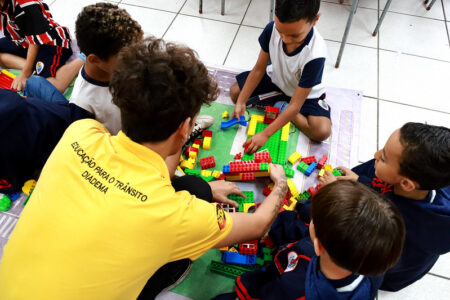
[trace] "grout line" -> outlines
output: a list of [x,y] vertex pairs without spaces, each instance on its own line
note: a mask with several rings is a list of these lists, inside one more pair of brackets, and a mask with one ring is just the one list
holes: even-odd
[[180,13],[180,12],[186,4],[187,2],[187,0],[185,0],[185,1],[178,11],[175,16],[172,20],[170,24],[168,26],[164,33],[161,37],[161,39],[164,39],[165,36],[172,25]]
[[391,100],[383,99],[379,99],[379,101],[383,101],[385,102],[392,103],[396,104],[410,107],[435,112],[439,113],[448,114],[450,115],[450,112],[442,111],[434,109],[432,109],[424,107],[414,105],[402,103]]
[[446,22],[448,22],[445,9],[443,1],[445,0],[441,0],[442,7],[444,18],[445,27],[447,32],[448,42],[449,40],[449,46],[450,44],[450,32],[448,27],[448,23]]
[[[126,3],[120,3],[123,5],[131,6],[141,8],[154,10],[169,13],[174,14],[178,14],[181,9],[177,12],[166,10],[158,8],[149,7],[136,4]],[[186,2],[180,7],[183,8]],[[119,0],[122,1],[124,0]]]
[[244,20],[249,8],[251,4],[252,0],[250,0],[245,12],[242,18],[238,28],[235,34],[231,44],[223,61],[222,65],[225,65],[225,63],[233,46],[237,36],[242,26],[242,24]]
[[[380,46],[379,48],[380,42],[380,32],[378,32],[377,37],[377,124],[376,129],[377,127],[376,136],[376,148],[378,151],[379,147],[379,138],[380,110],[380,60]],[[379,20],[380,14],[380,0],[378,0],[377,3],[378,10],[377,11],[378,20]],[[378,292],[377,294],[377,300],[378,298]]]
[[443,279],[450,280],[450,277],[448,277],[441,275],[429,272],[426,274],[430,275]]
[[[440,21],[444,21],[444,20],[436,18],[421,16],[405,13],[393,11],[388,9],[389,14],[390,13],[393,13],[403,15],[420,18],[424,19]],[[326,3],[327,3],[339,5],[351,6],[350,2],[349,4],[344,3],[342,4],[334,2],[324,1],[321,2]],[[360,6],[358,3],[358,7],[361,8],[371,10],[375,10],[380,11],[379,6],[378,4],[378,9],[375,9],[375,8]],[[425,11],[425,6],[424,9]]]

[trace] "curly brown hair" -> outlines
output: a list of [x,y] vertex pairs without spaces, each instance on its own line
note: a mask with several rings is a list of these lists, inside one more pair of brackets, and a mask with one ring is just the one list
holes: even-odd
[[188,118],[194,118],[203,104],[209,104],[217,98],[218,92],[217,84],[204,65],[197,57],[195,52],[190,48],[172,43],[166,43],[160,39],[148,38],[140,42],[124,48],[120,53],[116,68],[110,81],[110,90],[113,97],[113,102],[121,109],[122,129],[129,138],[138,143],[163,141],[176,131],[180,124]]
[[87,56],[93,53],[101,59],[106,60],[113,55],[117,54],[123,47],[143,39],[143,32],[140,25],[136,21],[132,19],[128,12],[111,3],[100,2],[95,4],[84,7],[77,17],[76,24],[76,34],[77,42],[81,51]]

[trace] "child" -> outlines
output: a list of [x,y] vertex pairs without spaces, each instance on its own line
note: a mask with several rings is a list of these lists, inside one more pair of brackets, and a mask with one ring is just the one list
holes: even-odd
[[84,8],[78,16],[76,23],[76,31],[81,51],[87,54],[86,64],[76,82],[70,103],[66,101],[51,103],[35,98],[28,98],[24,99],[12,91],[1,90],[0,113],[2,120],[0,127],[0,144],[4,145],[0,150],[0,178],[6,182],[3,186],[2,192],[7,193],[19,190],[24,182],[32,177],[35,171],[41,169],[67,127],[73,122],[83,118],[94,117],[101,122],[113,133],[117,133],[120,128],[120,114],[118,109],[111,101],[111,95],[108,88],[108,82],[115,65],[116,58],[122,47],[141,40],[143,33],[139,24],[131,18],[126,11],[111,3],[98,3]]
[[[369,161],[350,170],[343,167],[338,167],[344,172],[344,176],[336,178],[340,180],[348,180],[359,181],[368,185],[390,198],[402,213],[406,228],[406,237],[404,250],[398,264],[388,271],[385,275],[381,289],[391,291],[397,291],[413,283],[421,278],[430,270],[441,255],[450,252],[450,129],[448,128],[417,123],[407,123],[399,129],[393,132],[383,148],[375,153],[375,159]],[[326,174],[321,183],[326,184],[336,179],[330,174]]]
[[343,181],[331,184],[319,190],[311,204],[311,222],[309,226],[310,237],[305,237],[299,241],[287,245],[276,254],[274,261],[269,267],[244,274],[237,278],[235,287],[237,295],[240,299],[374,299],[382,277],[374,277],[382,274],[396,263],[401,254],[405,233],[404,224],[399,210],[389,201],[385,201],[375,192],[361,184],[347,181]]
[[322,141],[329,137],[331,132],[330,108],[325,101],[325,89],[322,83],[322,76],[326,54],[326,46],[323,39],[314,27],[320,16],[319,12],[320,0],[277,0],[275,7],[275,21],[268,24],[259,38],[261,49],[257,62],[251,71],[239,74],[236,78],[237,82],[230,89],[231,98],[236,103],[232,116],[238,118],[245,114],[247,100],[253,96],[275,91],[281,92],[281,101],[260,101],[266,105],[273,105],[280,108],[280,115],[267,128],[250,139],[244,145],[246,153],[254,153],[266,142],[271,135],[284,126],[287,122],[291,121],[304,133],[313,140]]
[[1,24],[5,37],[0,39],[0,64],[2,67],[19,69],[22,71],[14,80],[11,87],[16,90],[21,91],[25,86],[26,81],[34,72],[38,75],[49,79],[49,81],[61,90],[65,89],[76,74],[79,69],[80,65],[76,62],[67,68],[63,75],[57,74],[60,67],[63,66],[72,54],[70,33],[66,27],[61,26],[53,20],[47,5],[40,0],[0,0],[1,10]]

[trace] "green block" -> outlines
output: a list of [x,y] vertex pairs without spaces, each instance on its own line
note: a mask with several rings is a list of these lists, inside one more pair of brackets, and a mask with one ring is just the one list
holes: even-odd
[[298,170],[303,173],[305,173],[309,166],[309,165],[303,162],[303,161],[299,161],[301,162],[297,165],[297,170]]
[[337,177],[342,176],[341,172],[337,169],[334,169],[332,173],[333,175]]
[[294,176],[294,170],[289,168],[284,167],[286,168],[284,168],[286,176],[286,177],[291,178],[295,177]]
[[200,176],[201,178],[207,182],[213,181],[215,178],[213,176],[209,176],[205,177],[206,176]]
[[287,159],[286,160],[287,146],[287,142],[285,141],[281,141],[280,139],[279,145],[279,149],[278,153],[277,160],[275,163],[279,164],[284,165]]
[[263,253],[264,261],[272,261],[273,259],[271,251],[269,248],[264,247],[263,249]]
[[241,275],[246,272],[254,270],[254,268],[245,268],[245,267],[228,264],[226,264],[222,262],[212,260],[210,266],[209,265],[210,271],[221,274],[228,277],[235,278],[239,277]]
[[11,201],[9,197],[7,195],[3,194],[0,193],[1,198],[0,199],[0,211],[8,211],[10,209],[11,205]]
[[186,168],[184,171],[186,175],[189,175],[198,176],[196,177],[200,176],[201,171],[197,169],[190,169]]
[[267,163],[260,163],[260,171],[263,172],[267,172],[269,169],[269,164]]
[[242,198],[244,197],[234,194],[232,194],[228,195],[228,198],[237,202],[239,206],[238,210],[239,212],[243,212],[243,204],[246,203],[255,203],[254,200],[254,195],[253,191],[242,191],[247,198]]
[[306,199],[304,200],[308,200],[311,196],[311,195],[308,191],[304,191],[303,194]]
[[259,257],[257,257],[256,264],[260,266],[263,266],[264,264],[264,259]]

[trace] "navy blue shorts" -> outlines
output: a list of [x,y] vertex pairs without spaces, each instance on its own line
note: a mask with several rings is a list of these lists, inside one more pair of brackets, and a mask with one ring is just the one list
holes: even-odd
[[[57,71],[71,56],[73,52],[70,47],[69,49],[58,46],[45,45],[41,45],[36,59],[35,64],[34,70],[35,74],[41,76],[45,78],[50,77],[55,77]],[[0,38],[0,53],[9,53],[26,59],[27,53],[27,49],[17,45],[6,37]]]
[[[255,106],[274,106],[276,102],[282,101],[289,102],[291,98],[290,96],[286,95],[281,91],[279,87],[274,84],[269,76],[265,73],[262,79],[250,97],[250,98],[261,95],[275,91],[283,94],[278,96],[267,99],[259,101]],[[325,102],[326,94],[322,94],[320,98],[306,99],[303,105],[300,110],[300,113],[306,117],[310,115],[315,116],[322,116],[326,117],[330,119],[330,115],[331,107]],[[241,91],[250,72],[246,71],[237,75],[236,80]],[[252,102],[251,98],[247,103],[248,105]]]

